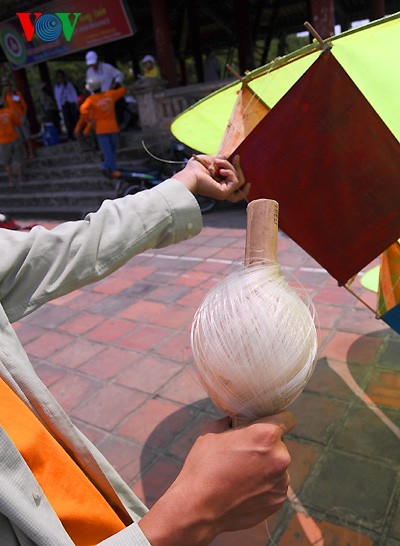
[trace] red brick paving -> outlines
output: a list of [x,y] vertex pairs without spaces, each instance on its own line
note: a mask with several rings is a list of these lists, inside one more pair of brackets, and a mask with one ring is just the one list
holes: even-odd
[[64,346],[64,347],[48,357],[48,361],[63,367],[73,369],[78,368],[85,362],[105,349],[103,344],[96,343],[80,336],[77,336],[70,340],[69,344]]
[[116,381],[120,384],[149,393],[156,393],[162,387],[175,375],[181,370],[181,366],[173,362],[162,359],[155,355],[149,355],[141,359],[133,365],[129,365],[125,371],[118,375]]
[[142,352],[146,352],[150,350],[160,343],[169,333],[167,329],[150,326],[140,326],[131,334],[118,341],[119,346]]
[[135,329],[136,324],[131,322],[118,319],[110,319],[104,320],[103,317],[103,322],[98,326],[92,329],[87,335],[90,340],[99,341],[107,343],[112,342],[119,339],[130,332],[134,327]]
[[83,312],[81,315],[63,323],[59,328],[60,330],[68,332],[72,334],[84,334],[105,320],[104,316],[87,313]]
[[[243,256],[245,213],[243,208],[214,212],[204,218],[208,227],[196,238],[165,249],[151,251],[134,259],[105,280],[53,301],[14,326],[40,376],[72,418],[106,456],[138,495],[150,506],[175,478],[193,442],[205,424],[219,415],[191,374],[189,364],[191,360],[189,330],[192,316],[209,289]],[[290,502],[277,514],[255,528],[235,533],[224,533],[213,542],[213,546],[390,546],[400,546],[400,509],[395,503],[399,496],[399,458],[387,450],[400,439],[400,337],[342,288],[309,256],[285,235],[280,233],[278,259],[294,284],[301,283],[313,299],[319,322],[319,360],[312,378],[304,393],[291,406],[297,425],[286,441],[293,458],[290,469],[292,487],[299,502]],[[341,377],[348,368],[356,386],[364,391],[392,424],[391,429],[373,413]],[[357,479],[336,483],[342,474],[333,464],[347,464],[342,476],[358,476],[361,468],[369,468],[361,483]],[[371,305],[375,305],[376,295],[365,290],[357,278],[352,287]],[[369,511],[377,498],[379,521]],[[364,427],[357,443],[357,428],[354,424]],[[373,431],[374,438],[368,441],[369,430]]]
[[[277,546],[315,546],[319,545],[342,546],[373,546],[373,541],[365,535],[349,530],[346,526],[342,527],[323,522],[318,525],[318,530],[314,528],[313,524],[305,517],[301,518],[303,525],[300,524],[298,515],[294,516],[287,529],[281,538],[277,543]],[[307,530],[307,533],[304,532],[304,526]]]
[[379,405],[390,406],[390,407],[400,409],[400,374],[380,371],[375,371],[366,389],[366,392],[375,403]]
[[28,343],[26,347],[28,354],[34,357],[44,358],[48,357],[56,351],[61,348],[67,346],[71,342],[71,338],[65,335],[60,334],[55,332],[48,332]]
[[80,371],[88,375],[99,378],[104,380],[112,378],[121,373],[128,368],[130,370],[135,362],[142,358],[142,355],[129,351],[111,346],[107,347],[103,347],[102,351],[90,358],[80,365]]

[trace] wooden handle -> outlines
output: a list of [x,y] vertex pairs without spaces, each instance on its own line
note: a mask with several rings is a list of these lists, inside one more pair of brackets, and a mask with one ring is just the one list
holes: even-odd
[[[278,228],[279,204],[274,200],[266,199],[252,200],[247,207],[247,221],[246,236],[245,259],[244,266],[249,267],[255,265],[259,265],[269,261],[276,262],[277,258]],[[249,421],[245,418],[238,415],[231,417],[231,424],[232,428],[239,426],[246,425]]]
[[275,200],[265,199],[259,199],[250,202],[247,208],[247,225],[246,238],[245,259],[244,263],[246,267],[271,261],[275,262],[277,259],[278,227],[279,205]]

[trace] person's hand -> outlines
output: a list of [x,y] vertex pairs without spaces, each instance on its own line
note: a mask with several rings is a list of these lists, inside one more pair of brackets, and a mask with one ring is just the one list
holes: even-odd
[[219,200],[227,200],[233,202],[237,202],[243,199],[246,199],[250,188],[250,184],[245,182],[244,176],[240,166],[240,159],[238,155],[233,158],[233,164],[222,158],[214,158],[213,156],[199,155],[197,160],[193,158],[190,159],[183,170],[175,174],[173,178],[179,180],[185,184],[192,193],[201,195]]
[[285,411],[275,415],[261,419],[246,426],[231,429],[227,418],[214,422],[203,435],[198,438],[192,448],[177,479],[138,524],[153,546],[206,546],[221,532],[248,528],[257,524],[281,508],[286,498],[290,479],[287,470],[290,463],[290,456],[281,437],[293,428],[293,418],[291,413]]

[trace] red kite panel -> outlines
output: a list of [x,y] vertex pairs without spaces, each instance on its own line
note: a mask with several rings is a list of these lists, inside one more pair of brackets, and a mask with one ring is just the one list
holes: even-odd
[[393,243],[400,236],[400,144],[379,117],[334,57],[326,50],[255,128],[235,151],[240,154],[242,167],[247,181],[252,183],[250,199],[269,198],[277,200],[280,206],[280,227],[343,285]]

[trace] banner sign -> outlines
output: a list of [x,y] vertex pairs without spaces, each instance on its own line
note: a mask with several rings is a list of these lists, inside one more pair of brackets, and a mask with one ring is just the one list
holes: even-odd
[[81,50],[89,49],[133,35],[136,29],[127,12],[122,0],[57,0],[36,7],[34,11],[16,13],[16,16],[0,23],[0,44],[13,70],[15,70],[60,57]]

